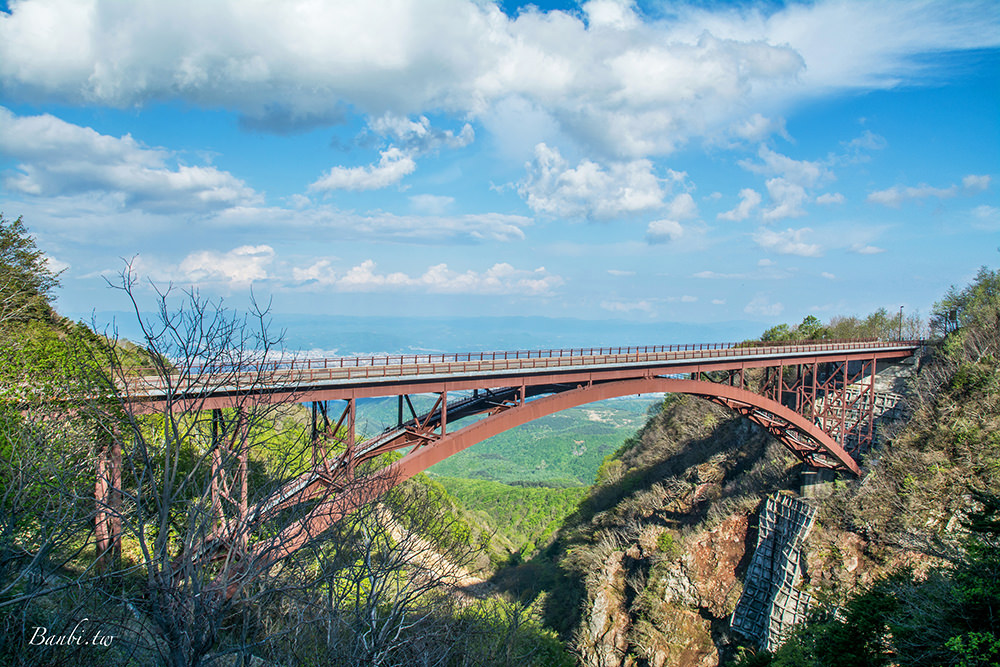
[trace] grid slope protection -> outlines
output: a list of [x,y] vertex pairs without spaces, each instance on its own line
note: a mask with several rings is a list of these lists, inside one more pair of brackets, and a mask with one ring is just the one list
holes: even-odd
[[744,589],[731,618],[731,627],[748,638],[753,640],[764,650],[775,651],[796,624],[803,620],[813,600],[809,594],[798,589],[804,567],[802,545],[814,522],[815,509],[803,500],[781,493],[768,497],[760,516],[757,544],[744,583]]

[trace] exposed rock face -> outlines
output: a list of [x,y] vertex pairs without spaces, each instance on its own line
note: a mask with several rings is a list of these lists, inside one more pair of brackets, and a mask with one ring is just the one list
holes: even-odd
[[764,495],[797,486],[796,462],[764,430],[707,402],[687,397],[676,399],[648,424],[633,447],[620,455],[621,467],[594,504],[606,503],[565,542],[570,555],[563,565],[582,574],[588,598],[575,637],[574,646],[584,665],[623,667],[649,665],[660,667],[716,666],[731,657],[735,636],[730,633],[729,621],[743,589],[742,578],[748,562],[747,545],[756,543],[756,511]]
[[601,665],[621,665],[627,648],[627,635],[630,624],[629,610],[625,607],[625,579],[621,552],[614,552],[609,557],[604,567],[596,578],[596,592],[590,605],[588,617],[585,624],[585,639],[581,647],[584,664]]
[[588,588],[594,592],[584,622],[585,636],[580,638],[579,649],[585,665],[606,666],[652,665],[656,667],[715,666],[721,662],[714,637],[727,622],[742,588],[737,573],[743,557],[748,525],[747,515],[736,515],[713,528],[695,533],[675,545],[675,553],[669,554],[643,546],[656,541],[654,536],[663,534],[664,528],[648,528],[637,541],[612,552],[600,572],[592,575]]

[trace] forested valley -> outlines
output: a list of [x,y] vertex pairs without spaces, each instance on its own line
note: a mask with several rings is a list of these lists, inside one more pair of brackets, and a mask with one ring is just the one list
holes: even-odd
[[[497,440],[479,454],[426,473],[357,508],[329,530],[301,535],[294,528],[323,498],[295,507],[270,502],[312,465],[308,410],[296,404],[244,404],[235,409],[141,413],[121,390],[123,379],[152,368],[163,377],[200,367],[241,368],[280,352],[266,306],[238,314],[193,292],[155,292],[159,315],[149,319],[137,302],[137,277],[127,268],[114,285],[142,319],[145,340],[129,341],[58,316],[51,304],[58,282],[21,220],[0,220],[0,664],[17,665],[721,665],[1000,665],[1000,274],[984,267],[970,284],[943,294],[927,322],[881,310],[865,317],[808,318],[763,332],[764,341],[929,335],[934,341],[911,367],[897,414],[856,479],[837,479],[809,501],[817,518],[803,547],[801,588],[812,600],[808,615],[770,651],[731,628],[766,499],[801,493],[801,464],[761,428],[713,404],[689,396],[637,399],[612,416],[577,413],[578,431],[554,420]],[[121,470],[109,470],[99,462],[114,447],[120,448]],[[300,538],[302,549],[284,554],[279,537]],[[102,480],[117,489],[94,502]],[[249,543],[240,524],[250,521],[255,530]],[[120,533],[120,552],[108,537]]]

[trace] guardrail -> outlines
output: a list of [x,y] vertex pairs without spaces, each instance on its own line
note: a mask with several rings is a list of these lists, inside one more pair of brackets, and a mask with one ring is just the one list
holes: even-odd
[[236,386],[266,383],[287,383],[310,384],[327,380],[355,380],[507,371],[553,369],[584,366],[641,364],[703,358],[827,352],[921,346],[925,341],[880,341],[873,339],[846,340],[776,344],[768,342],[688,344],[657,346],[507,351],[429,355],[400,355],[276,361],[259,363],[246,369],[227,368],[220,366],[196,366],[189,373],[169,375],[171,382],[161,375],[146,375],[140,371],[134,381],[148,391],[164,390],[168,385],[184,391],[210,387],[215,382]]

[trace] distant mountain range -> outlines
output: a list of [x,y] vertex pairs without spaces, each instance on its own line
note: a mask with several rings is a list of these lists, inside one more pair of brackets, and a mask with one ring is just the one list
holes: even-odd
[[[284,332],[284,345],[287,350],[302,351],[311,355],[338,356],[529,349],[543,349],[614,346],[655,345],[675,343],[728,342],[758,337],[765,326],[755,321],[733,321],[704,324],[659,322],[641,323],[622,320],[592,320],[534,317],[446,317],[406,318],[292,314],[276,314],[271,317],[271,333]],[[99,332],[114,322],[117,326],[119,336],[138,342],[142,339],[132,313],[103,311],[95,313],[69,313],[68,318],[95,323]],[[144,317],[155,317],[151,312]]]

